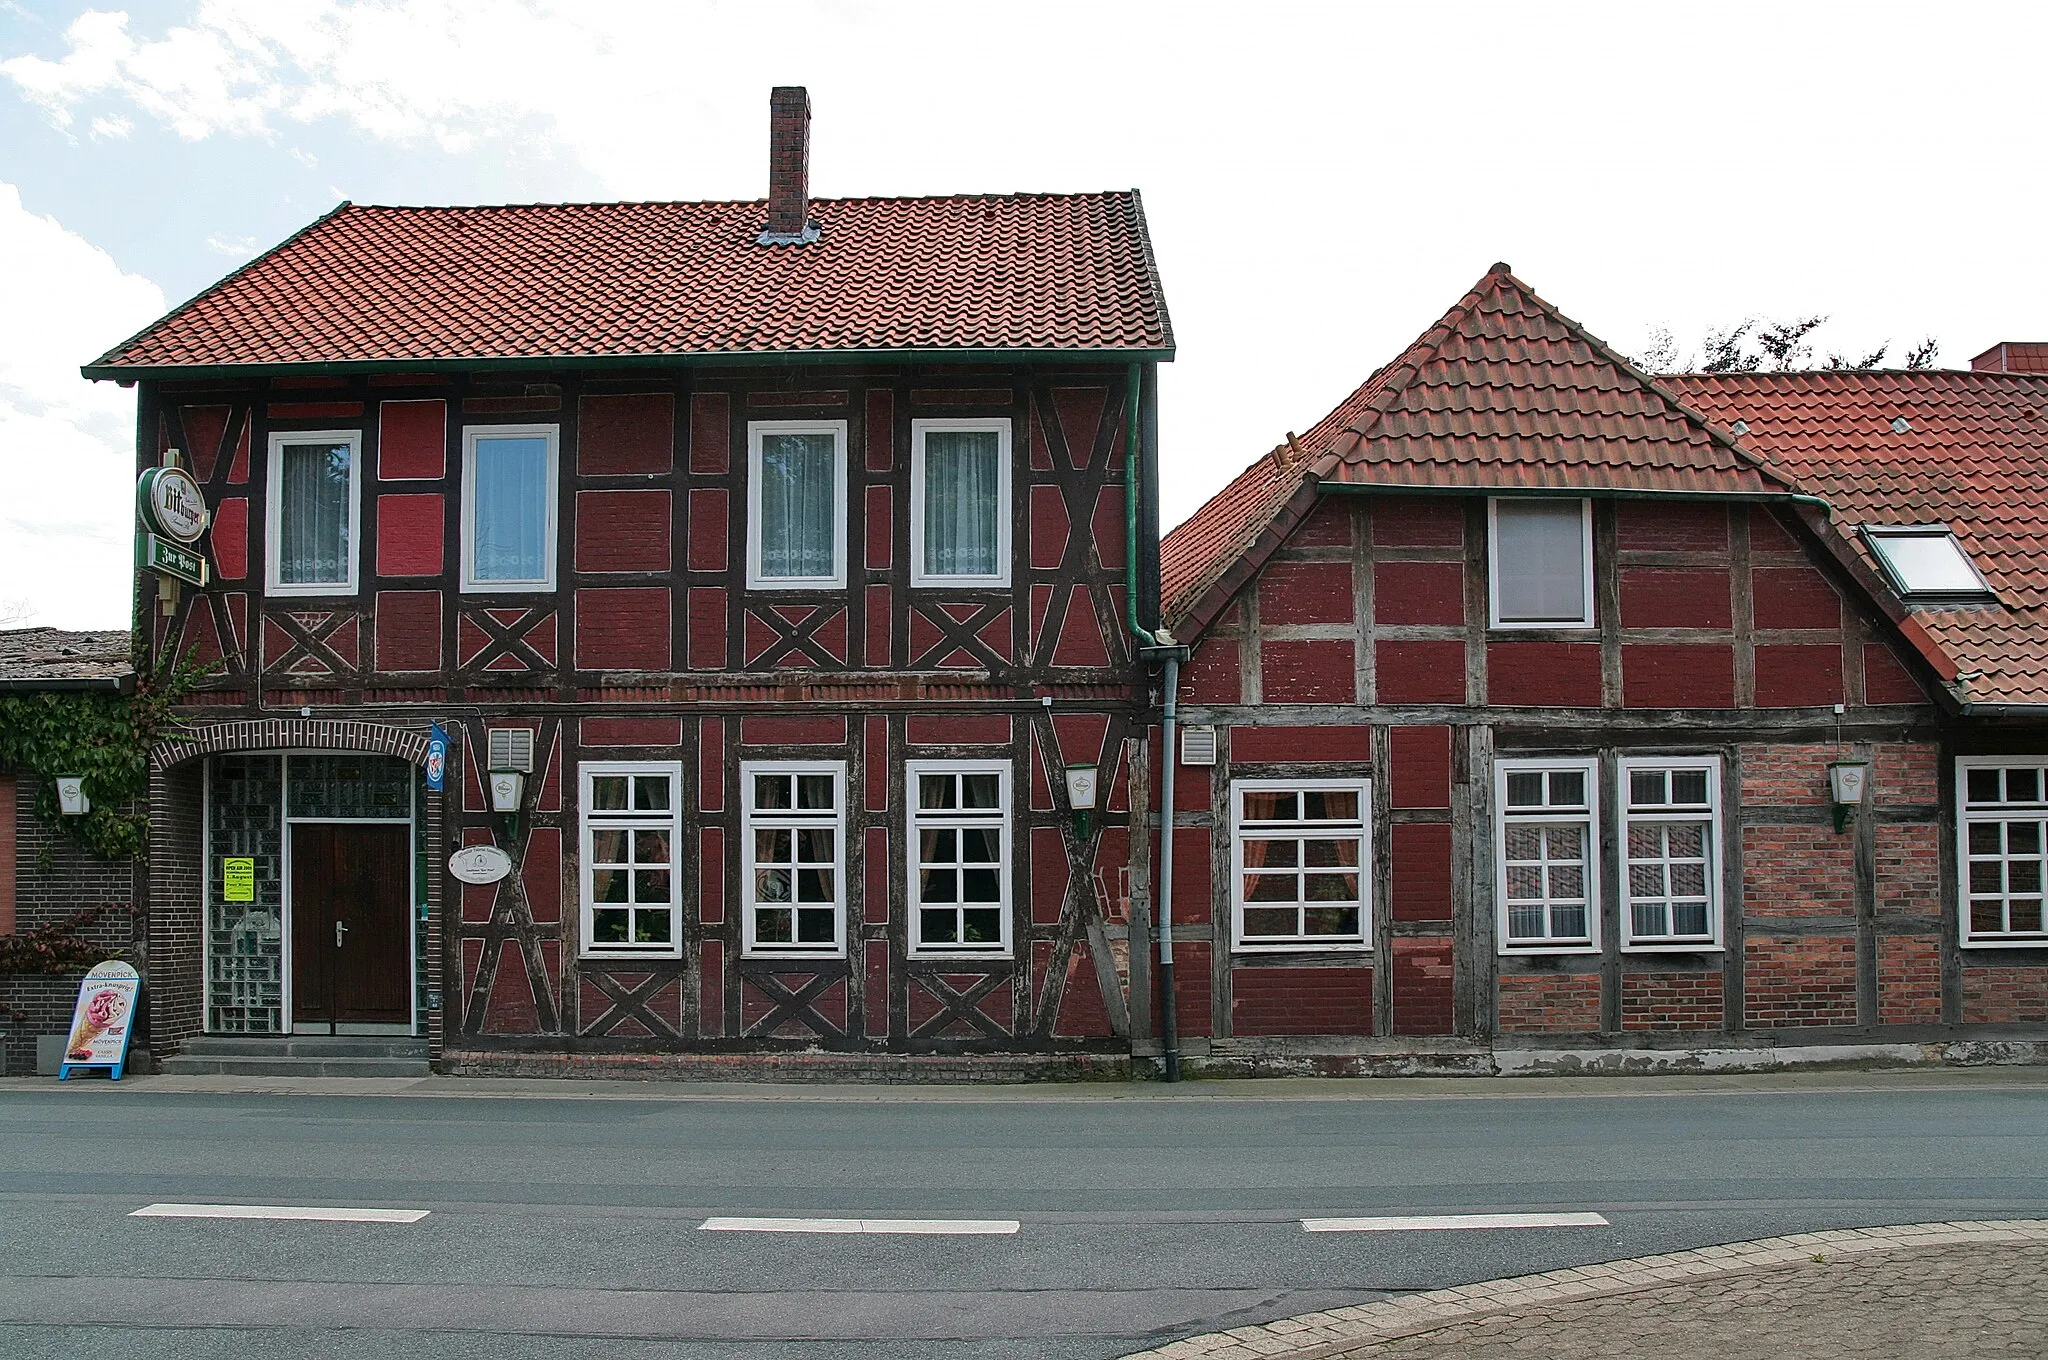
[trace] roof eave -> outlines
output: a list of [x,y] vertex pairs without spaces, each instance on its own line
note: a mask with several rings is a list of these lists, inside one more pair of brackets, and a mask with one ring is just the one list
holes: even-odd
[[0,677],[0,692],[106,692],[124,694],[132,693],[135,688],[135,676],[129,675],[100,677]]

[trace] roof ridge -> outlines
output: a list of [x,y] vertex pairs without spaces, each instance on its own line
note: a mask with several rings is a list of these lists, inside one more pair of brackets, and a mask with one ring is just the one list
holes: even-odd
[[[359,212],[480,212],[583,208],[665,207],[749,207],[766,205],[767,198],[717,198],[709,199],[651,198],[647,199],[584,199],[489,203],[343,203]],[[1135,189],[1103,189],[1095,190],[1053,190],[933,193],[929,194],[812,196],[810,203],[914,203],[1040,199],[1126,199],[1136,195]]]
[[[1456,303],[1389,362],[1376,369],[1320,420],[1310,427],[1310,438],[1316,439],[1316,432],[1376,384],[1382,384],[1364,403],[1363,410],[1372,412],[1375,419],[1384,414],[1393,401],[1422,370],[1418,351],[1438,348],[1454,331],[1453,318],[1462,319],[1478,301],[1483,287],[1505,269],[1497,264]],[[1373,422],[1369,421],[1363,431],[1348,424],[1328,437],[1320,451],[1333,451],[1338,437],[1347,432],[1357,434],[1353,449],[1361,442]],[[1409,369],[1407,376],[1396,383],[1390,378],[1383,382],[1383,375],[1393,374],[1404,365]]]

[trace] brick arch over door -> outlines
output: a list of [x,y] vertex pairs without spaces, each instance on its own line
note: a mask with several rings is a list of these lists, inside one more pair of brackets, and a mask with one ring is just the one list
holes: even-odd
[[422,766],[427,758],[428,730],[354,719],[306,718],[268,718],[211,723],[183,731],[176,739],[159,744],[151,753],[152,771],[163,771],[194,758],[235,751],[288,749],[367,752],[393,755]]

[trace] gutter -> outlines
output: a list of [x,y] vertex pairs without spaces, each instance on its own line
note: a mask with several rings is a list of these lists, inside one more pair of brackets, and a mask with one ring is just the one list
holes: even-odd
[[8,693],[31,692],[106,692],[124,694],[134,693],[136,679],[131,675],[116,677],[35,678],[17,677],[0,678],[0,692]]

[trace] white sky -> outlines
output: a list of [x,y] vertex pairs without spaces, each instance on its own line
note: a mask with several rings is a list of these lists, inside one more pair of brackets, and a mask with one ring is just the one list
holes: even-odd
[[510,0],[141,0],[126,13],[0,0],[0,482],[0,600],[29,599],[39,623],[83,627],[125,623],[132,399],[76,378],[77,365],[346,196],[365,203],[755,197],[764,193],[767,87],[806,83],[814,103],[813,192],[823,195],[1139,187],[1143,191],[1181,350],[1162,383],[1164,516],[1173,523],[1289,430],[1303,429],[1449,307],[1495,259],[1624,351],[1663,324],[1685,340],[1747,315],[1830,314],[1818,341],[1845,350],[1936,335],[1951,365],[2002,339],[2048,339],[2048,277],[2030,261],[2043,219],[2041,75],[2048,7],[2013,4],[1236,4],[706,3]]

